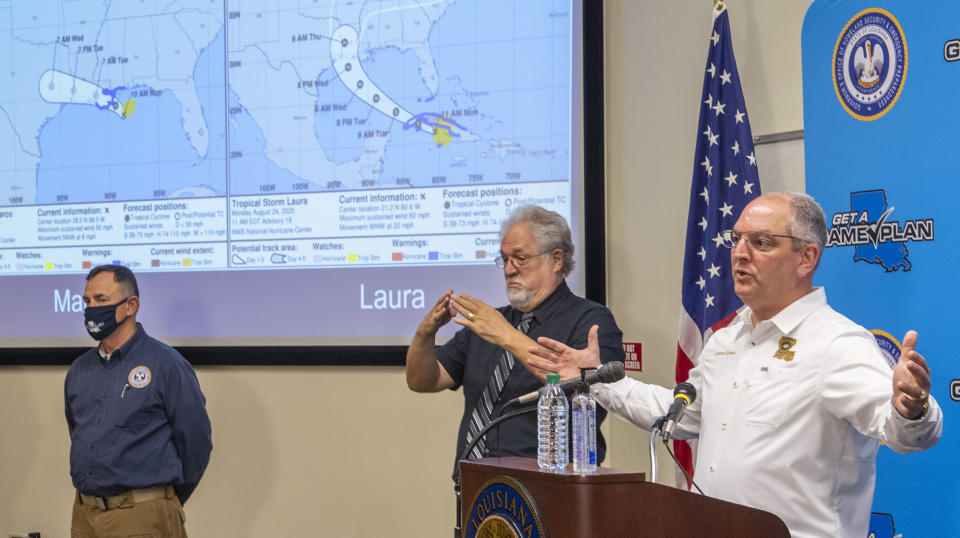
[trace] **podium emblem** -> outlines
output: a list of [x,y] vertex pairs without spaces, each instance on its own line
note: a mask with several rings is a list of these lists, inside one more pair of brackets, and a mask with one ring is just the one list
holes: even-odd
[[469,518],[464,530],[464,538],[547,538],[548,534],[543,524],[541,516],[532,497],[523,485],[513,478],[502,476],[498,476],[487,481],[470,503]]

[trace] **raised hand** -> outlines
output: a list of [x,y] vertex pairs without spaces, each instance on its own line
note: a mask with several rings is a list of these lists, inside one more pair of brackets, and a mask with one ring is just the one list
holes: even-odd
[[931,385],[930,370],[924,357],[915,350],[918,336],[915,331],[909,330],[904,337],[901,355],[894,372],[893,378],[894,404],[898,413],[905,418],[914,419],[920,418],[924,414]]
[[588,344],[586,348],[579,350],[575,349],[555,340],[545,337],[541,337],[537,340],[540,346],[529,347],[529,352],[537,357],[529,360],[530,365],[544,372],[543,377],[548,373],[559,373],[564,380],[579,376],[581,367],[597,367],[601,366],[598,337],[598,325],[593,325],[588,332]]
[[504,347],[508,340],[517,331],[498,310],[488,305],[479,299],[465,294],[460,294],[451,296],[451,308],[463,317],[454,318],[454,322],[469,329],[486,341]]
[[430,309],[421,322],[417,330],[418,334],[431,337],[436,334],[438,330],[452,319],[455,313],[450,304],[452,295],[452,289],[448,289],[437,301],[434,306]]

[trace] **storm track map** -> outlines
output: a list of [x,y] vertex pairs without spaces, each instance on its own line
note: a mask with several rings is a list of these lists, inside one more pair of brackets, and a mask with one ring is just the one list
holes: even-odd
[[514,207],[536,203],[570,217],[572,110],[572,9],[569,1],[533,0],[522,2],[494,0],[243,1],[191,0],[167,2],[0,0],[0,135],[0,275],[82,272],[104,263],[155,271],[489,263],[498,253],[498,227]]

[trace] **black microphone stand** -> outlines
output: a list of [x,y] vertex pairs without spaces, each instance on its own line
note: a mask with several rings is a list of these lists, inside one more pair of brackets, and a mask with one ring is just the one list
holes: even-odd
[[462,534],[462,521],[461,517],[462,505],[462,487],[459,460],[466,459],[478,442],[492,429],[504,421],[538,410],[536,405],[516,410],[500,416],[489,422],[465,448],[458,461],[456,468],[455,482],[454,489],[456,500],[456,525],[454,529],[454,538],[460,538]]

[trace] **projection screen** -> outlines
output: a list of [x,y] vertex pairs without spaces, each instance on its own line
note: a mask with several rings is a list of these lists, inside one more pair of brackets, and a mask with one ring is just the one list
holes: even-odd
[[[584,41],[584,16],[602,19],[602,9],[559,0],[195,1],[165,2],[34,1],[0,5],[0,73],[0,270],[0,362],[68,362],[75,350],[92,344],[82,325],[84,275],[100,264],[125,264],[138,275],[141,303],[138,318],[151,335],[186,350],[194,362],[394,364],[425,312],[448,287],[498,305],[505,303],[502,271],[496,267],[500,225],[514,207],[535,203],[565,215],[574,230],[579,268],[567,280],[576,293],[584,294],[585,150],[601,157],[592,186],[602,194],[602,96],[583,87],[602,87],[602,81],[585,81],[584,71],[602,72],[602,33]],[[459,327],[451,323],[440,335],[445,340]]]

